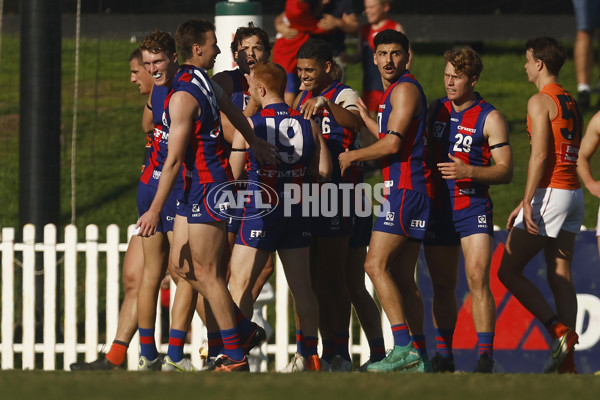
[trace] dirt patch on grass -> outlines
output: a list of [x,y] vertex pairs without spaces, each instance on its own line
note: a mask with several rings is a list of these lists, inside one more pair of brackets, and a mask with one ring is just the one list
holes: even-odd
[[7,129],[0,129],[0,141],[7,141],[13,137],[14,135],[18,134],[19,118],[19,114],[14,114],[0,115],[0,126],[1,126]]

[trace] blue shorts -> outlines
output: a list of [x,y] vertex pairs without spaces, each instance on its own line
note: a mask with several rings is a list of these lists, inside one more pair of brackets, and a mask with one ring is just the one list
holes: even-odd
[[442,201],[440,208],[432,211],[425,241],[425,245],[434,245],[455,246],[460,244],[460,239],[475,234],[484,233],[493,236],[493,205],[490,198],[471,198],[469,207],[461,210],[452,210],[450,200]]
[[234,215],[227,219],[227,226],[226,228],[227,232],[233,233],[237,234],[241,223],[241,219],[243,214],[243,209],[241,208],[232,208],[230,212]]
[[398,189],[391,192],[381,206],[381,209],[375,222],[373,230],[383,232],[404,236],[408,238],[420,241],[424,239],[430,212],[430,203],[431,199],[426,195],[409,189]]
[[193,184],[186,190],[181,191],[178,201],[177,208],[177,215],[186,217],[189,224],[196,223],[206,223],[224,221],[228,220],[229,204],[216,204],[217,196],[209,195],[214,187],[219,186],[219,183],[208,183],[206,184]]
[[[157,232],[165,233],[173,230],[174,221],[177,208],[177,200],[179,195],[182,190],[182,184],[176,184],[169,196],[159,215],[159,222],[157,228]],[[146,184],[140,181],[138,186],[137,195],[137,199],[138,217],[148,211],[156,193],[157,187]]]
[[372,214],[364,217],[353,216],[353,221],[354,219],[353,226],[354,230],[351,236],[349,246],[351,248],[357,248],[369,246],[371,235],[373,228],[373,218]]
[[[311,229],[314,237],[335,237],[351,235],[353,231],[353,206],[354,208],[353,191],[345,192],[339,188],[336,183],[337,193],[337,204],[333,203],[333,198],[328,196],[327,197],[321,196],[319,199],[320,204],[318,216],[313,216],[311,222]],[[334,216],[326,216],[322,215],[323,208],[336,213]],[[343,215],[345,207],[347,210],[347,216]],[[326,184],[331,185],[332,181]]]
[[[302,217],[302,206],[295,206],[291,208],[291,216],[284,217],[284,207],[276,207],[273,212],[265,215],[263,212],[250,209],[244,209],[244,217],[241,221],[238,235],[235,243],[238,244],[269,251],[275,251],[281,249],[291,249],[309,247],[311,243],[310,218],[306,217]],[[259,217],[256,217],[258,213],[264,214]]]
[[582,30],[589,31],[594,29],[600,27],[600,2],[597,0],[573,0],[574,13],[576,18],[576,24],[577,30]]
[[285,92],[294,93],[296,94],[299,93],[300,82],[300,78],[298,76],[296,72],[292,73],[287,73],[287,82]]

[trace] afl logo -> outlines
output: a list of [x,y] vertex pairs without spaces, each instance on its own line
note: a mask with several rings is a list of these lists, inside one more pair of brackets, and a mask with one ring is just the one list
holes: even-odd
[[[211,211],[225,219],[241,220],[246,219],[256,219],[267,215],[274,211],[279,203],[279,198],[277,192],[269,186],[255,181],[250,182],[246,181],[230,181],[219,184],[216,184],[208,193],[206,198]],[[252,203],[252,209],[256,212],[249,216],[245,216],[243,210],[248,203]],[[247,184],[253,189],[239,189],[239,187],[248,187]],[[229,207],[221,207],[219,206],[226,203]]]

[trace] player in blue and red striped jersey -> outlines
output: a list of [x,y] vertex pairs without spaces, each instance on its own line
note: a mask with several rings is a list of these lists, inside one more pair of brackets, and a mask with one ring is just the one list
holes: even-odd
[[[351,309],[349,293],[346,287],[346,264],[353,219],[353,215],[343,215],[344,195],[338,185],[337,204],[330,199],[329,209],[336,213],[332,216],[315,216],[312,221],[313,241],[313,250],[315,254],[315,290],[319,299],[320,328],[323,339],[323,351],[322,364],[325,371],[330,365],[333,370],[348,371],[352,369],[351,360],[348,350],[349,335],[348,330]],[[320,126],[333,160],[347,149],[353,149],[357,141],[357,134],[362,124],[356,105],[358,93],[343,83],[333,80],[331,75],[334,64],[331,46],[323,40],[310,39],[298,50],[297,68],[299,77],[304,89],[295,100],[294,107],[303,113],[305,118],[311,118]],[[338,165],[334,163],[331,182],[337,185],[343,183],[356,184],[362,168],[359,164],[353,165],[350,172],[343,178]]]
[[[374,61],[378,67],[385,91],[380,103],[377,121],[371,119],[363,102],[359,102],[360,113],[370,133],[379,133],[379,141],[365,148],[340,154],[338,159],[343,173],[355,162],[382,158],[385,200],[375,223],[365,264],[365,269],[374,285],[381,303],[391,323],[394,339],[394,348],[383,360],[369,364],[367,371],[424,371],[426,359],[423,331],[423,304],[413,276],[421,242],[424,238],[429,216],[431,189],[429,171],[425,163],[425,131],[427,111],[427,102],[422,89],[415,77],[406,69],[409,57],[409,40],[403,33],[393,30],[386,30],[376,35]],[[416,340],[410,338],[409,326]],[[416,346],[423,352],[423,359]]]
[[[308,174],[318,172],[319,176],[327,178],[331,170],[331,159],[318,126],[311,120],[304,119],[301,114],[283,102],[286,78],[285,70],[276,63],[257,63],[248,78],[252,97],[263,109],[248,119],[256,135],[278,147],[282,162],[276,166],[260,166],[253,153],[249,149],[248,190],[250,194],[244,208],[244,213],[238,237],[232,254],[230,288],[233,298],[244,313],[251,313],[254,301],[252,293],[256,278],[273,251],[278,251],[295,303],[306,345],[305,369],[309,371],[320,371],[320,361],[317,354],[318,330],[318,303],[312,288],[310,273],[310,219],[302,216],[302,204],[298,202],[287,207],[283,202],[290,201],[292,196],[301,198],[301,185],[308,180]],[[265,209],[257,206],[257,195],[262,197],[266,190],[279,200],[272,212],[263,215]],[[244,154],[234,153],[231,158],[232,168],[241,171],[246,163]],[[247,144],[240,133],[236,133],[234,147],[246,148]],[[288,188],[287,184],[296,184],[294,189]]]
[[219,184],[227,183],[231,176],[231,171],[223,150],[219,111],[223,110],[235,126],[239,128],[260,162],[277,163],[274,147],[254,135],[251,128],[241,112],[216,84],[211,84],[205,69],[212,68],[216,57],[220,52],[216,39],[214,25],[208,21],[198,20],[186,20],[178,27],[175,38],[183,65],[174,79],[173,90],[165,111],[165,119],[170,129],[167,158],[163,167],[156,195],[148,211],[139,218],[140,235],[149,236],[155,233],[158,222],[158,212],[166,201],[183,164],[185,173],[184,190],[179,197],[179,202],[175,221],[171,256],[175,272],[184,279],[207,300],[218,323],[224,345],[224,355],[215,362],[214,369],[220,371],[240,371],[249,369],[244,351],[256,344],[254,339],[258,337],[259,329],[243,317],[233,302],[223,279],[218,273],[223,247],[226,243],[225,218],[217,212],[222,207],[227,208],[227,204],[219,204],[216,199],[207,194]]
[[479,359],[475,372],[493,372],[493,343],[495,327],[495,305],[489,284],[489,273],[493,248],[493,227],[492,202],[488,192],[489,184],[508,184],[512,178],[513,165],[507,125],[501,113],[474,91],[484,65],[477,53],[468,47],[460,50],[447,51],[444,56],[446,64],[444,76],[447,97],[436,100],[430,107],[429,130],[429,141],[436,179],[436,188],[429,227],[428,237],[425,242],[425,253],[434,291],[433,313],[436,330],[437,355],[431,360],[435,371],[454,371],[454,365],[451,345],[457,317],[457,306],[455,292],[460,244],[465,260],[465,270],[472,300],[473,319],[479,342]]

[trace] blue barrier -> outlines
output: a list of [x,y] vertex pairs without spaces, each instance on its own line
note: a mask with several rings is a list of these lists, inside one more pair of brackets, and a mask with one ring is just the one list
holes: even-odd
[[[543,324],[533,317],[512,295],[498,279],[497,274],[508,232],[504,230],[495,232],[495,247],[490,275],[490,283],[496,304],[497,318],[494,352],[497,372],[540,372],[549,354],[550,337]],[[577,331],[580,336],[579,344],[576,348],[575,355],[576,364],[580,373],[592,373],[600,370],[600,263],[595,231],[582,231],[577,235],[572,266],[574,283],[578,299]],[[461,253],[457,290],[459,313],[453,342],[455,361],[457,370],[470,371],[474,369],[477,359],[477,338],[472,320],[469,293],[464,271],[464,261]],[[433,355],[435,347],[431,309],[433,295],[430,278],[422,250],[418,262],[418,281],[425,307],[425,328],[429,353]],[[548,301],[553,305],[553,298],[546,280],[546,265],[542,251],[526,267],[525,273],[540,289]]]

